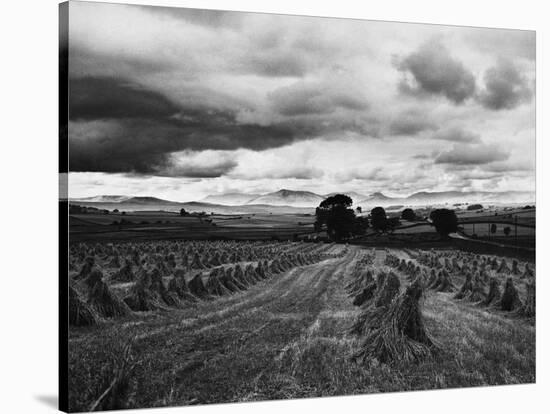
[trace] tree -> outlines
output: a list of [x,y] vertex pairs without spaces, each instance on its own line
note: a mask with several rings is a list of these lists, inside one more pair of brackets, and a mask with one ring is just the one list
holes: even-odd
[[385,210],[381,207],[376,207],[371,210],[370,214],[371,218],[371,225],[376,231],[381,232],[385,232],[387,229],[387,218]]
[[437,232],[443,237],[447,237],[451,233],[458,231],[458,220],[454,210],[444,209],[435,209],[430,214],[430,218]]
[[359,206],[356,208],[357,213],[360,214],[362,213],[362,208],[363,207]]
[[328,197],[319,204],[319,207],[329,209],[335,206],[343,206],[347,208],[350,207],[353,203],[352,199],[348,196],[343,194],[336,194],[336,195]]
[[506,236],[509,236],[510,232],[511,234],[511,229],[508,225],[507,227],[504,227],[503,231]]
[[404,220],[410,221],[414,221],[417,219],[416,214],[413,209],[409,208],[407,208],[402,211],[401,218]]
[[181,208],[180,211],[180,216],[186,216],[187,214],[186,210],[183,208]]
[[480,204],[471,204],[473,205],[469,205],[467,208],[468,211],[479,210],[483,209],[483,206]]
[[327,232],[332,241],[341,241],[344,239],[348,238],[353,234],[355,226],[355,216],[354,211],[343,206],[334,206],[329,210],[326,221]]
[[363,219],[359,220],[355,215],[354,211],[350,208],[353,203],[352,199],[347,195],[337,194],[322,201],[316,209],[316,220],[314,224],[315,231],[321,231],[325,225],[327,232],[330,239],[334,241],[341,241],[350,237],[355,234],[364,234],[368,225]]
[[491,223],[490,232],[491,234],[495,234],[497,230],[497,225],[493,223],[492,225]]
[[115,208],[113,211],[113,213],[119,213],[119,210]]

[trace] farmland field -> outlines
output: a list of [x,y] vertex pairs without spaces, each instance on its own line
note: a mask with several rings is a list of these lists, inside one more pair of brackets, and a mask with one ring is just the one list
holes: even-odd
[[232,214],[215,214],[204,216],[181,216],[177,213],[162,211],[152,211],[146,212],[140,211],[121,214],[70,214],[69,225],[71,241],[90,241],[150,239],[184,238],[191,239],[239,239],[243,240],[276,238],[289,239],[297,235],[313,234],[313,227],[314,217],[309,214]]
[[[529,283],[534,284],[534,264],[501,257],[475,255],[454,250],[372,249],[352,245],[296,242],[157,241],[139,242],[108,244],[82,243],[71,245],[70,268],[71,284],[83,304],[87,300],[95,316],[91,324],[81,322],[71,326],[69,338],[69,380],[70,411],[83,411],[92,408],[121,408],[229,402],[503,384],[535,382],[535,337],[534,316],[525,310],[530,298]],[[354,306],[369,274],[377,278],[382,273],[396,276],[400,284],[395,297],[405,297],[413,282],[422,286],[423,293],[419,308],[425,329],[434,340],[426,356],[410,360],[386,360],[380,355],[365,355],[365,334],[352,333],[351,329],[372,302]],[[494,279],[502,288],[508,279],[516,287],[521,304],[510,310],[495,302],[483,305]],[[482,284],[482,296],[474,297],[479,288],[459,299],[457,294],[475,272],[474,285]],[[97,302],[97,290],[117,306],[105,308],[106,300]],[[442,275],[452,286],[440,284]],[[113,383],[117,388],[116,398],[112,397]],[[119,309],[118,315],[110,315],[111,309]]]

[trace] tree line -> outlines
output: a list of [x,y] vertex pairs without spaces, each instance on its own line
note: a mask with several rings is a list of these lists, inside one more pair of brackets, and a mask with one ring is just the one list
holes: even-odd
[[[383,207],[374,207],[367,216],[357,215],[352,208],[353,201],[349,196],[342,194],[337,194],[323,200],[316,209],[315,215],[316,219],[314,226],[315,231],[319,232],[325,230],[330,239],[337,242],[347,240],[353,237],[366,234],[368,228],[372,228],[378,234],[391,233],[400,225],[400,217],[388,217]],[[428,221],[442,237],[447,237],[450,233],[458,231],[458,220],[454,211],[447,209],[436,209],[431,212]],[[417,221],[421,220],[411,208],[405,208],[401,214],[401,219],[409,221]],[[359,206],[356,210],[360,215],[362,211]]]

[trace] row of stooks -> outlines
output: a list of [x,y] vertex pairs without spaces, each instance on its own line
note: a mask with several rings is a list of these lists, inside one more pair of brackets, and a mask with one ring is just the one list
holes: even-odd
[[[218,297],[240,292],[271,276],[285,272],[297,266],[305,266],[328,258],[344,255],[345,251],[337,255],[322,254],[284,254],[270,261],[264,260],[247,264],[244,268],[240,265],[213,268],[207,275],[205,284],[202,272],[198,273],[187,282],[184,270],[176,267],[166,284],[158,262],[149,266],[135,265],[129,259],[124,266],[108,280],[99,267],[92,265],[87,267],[87,271],[82,271],[72,279],[69,288],[69,324],[76,326],[96,325],[101,319],[125,316],[135,311],[144,311],[165,310],[178,307],[201,300],[212,300]],[[134,282],[124,296],[120,298],[113,291],[107,282]]]
[[263,243],[255,244],[247,242],[240,244],[235,244],[233,248],[229,250],[220,248],[216,250],[211,246],[216,246],[218,242],[204,242],[204,244],[175,242],[162,242],[158,244],[144,243],[129,243],[116,246],[110,244],[103,247],[91,247],[81,244],[71,250],[69,270],[74,271],[78,269],[77,264],[88,261],[93,257],[95,262],[104,262],[105,267],[112,268],[121,268],[121,257],[129,257],[136,266],[147,260],[163,261],[168,266],[174,267],[177,265],[185,269],[199,270],[231,263],[237,263],[243,261],[256,261],[270,258],[283,253],[290,253],[298,251],[304,253],[316,251],[329,248],[330,246],[324,245],[289,243],[267,244]]
[[263,241],[236,241],[182,240],[160,240],[158,241],[151,241],[104,243],[77,243],[70,246],[70,254],[73,256],[80,256],[81,259],[86,256],[93,255],[101,256],[106,255],[113,255],[117,253],[127,255],[136,250],[140,253],[145,254],[157,253],[166,255],[170,253],[181,254],[190,254],[196,251],[201,254],[213,251],[225,251],[230,252],[237,251],[242,252],[251,249],[275,249],[286,246],[292,245],[292,243],[287,241],[283,242]]
[[415,257],[418,262],[429,267],[439,269],[445,269],[450,272],[457,273],[464,275],[478,270],[482,273],[490,270],[498,273],[514,275],[519,275],[522,277],[531,277],[535,274],[527,262],[523,266],[523,272],[520,268],[520,264],[516,259],[512,259],[511,266],[508,265],[508,261],[504,258],[501,259],[500,264],[496,257],[484,256],[476,254],[461,252],[456,253],[442,252],[437,253],[433,251],[429,252],[421,251]]
[[439,292],[456,292],[453,298],[471,302],[478,306],[514,313],[519,316],[534,317],[536,305],[535,301],[536,293],[536,285],[535,278],[531,276],[525,276],[526,297],[522,300],[511,276],[507,277],[503,289],[501,289],[501,282],[497,276],[491,276],[474,260],[471,268],[464,265],[458,269],[451,269],[455,275],[466,277],[460,289],[456,286],[447,267],[437,269],[416,266],[413,261],[406,261],[391,254],[387,254],[385,264],[406,274],[411,281],[419,277],[425,288]]

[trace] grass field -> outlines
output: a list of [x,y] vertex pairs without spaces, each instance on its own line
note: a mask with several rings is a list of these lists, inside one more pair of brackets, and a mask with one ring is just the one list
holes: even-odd
[[162,211],[153,211],[145,212],[141,211],[122,214],[71,214],[69,220],[69,227],[71,242],[144,239],[179,239],[183,238],[192,239],[267,239],[271,238],[290,239],[297,235],[312,234],[313,229],[314,216],[306,214],[266,214],[262,213],[254,214],[215,214],[202,217],[193,215],[181,216],[177,213]]
[[[134,312],[129,316],[106,320],[93,327],[71,327],[69,342],[69,371],[70,406],[72,411],[86,411],[109,385],[115,373],[122,344],[132,340],[132,357],[136,365],[129,379],[128,391],[122,407],[166,406],[275,399],[503,384],[535,382],[535,328],[532,320],[454,299],[453,294],[427,290],[421,307],[426,328],[439,344],[439,350],[428,359],[418,362],[381,364],[374,360],[368,364],[355,361],[352,356],[361,349],[362,339],[348,332],[360,312],[344,287],[356,277],[357,269],[366,267],[360,261],[373,250],[354,246],[295,243],[284,246],[285,251],[298,252],[302,249],[321,249],[328,257],[310,265],[299,266],[261,281],[244,291],[211,300],[186,303],[181,308],[149,312]],[[377,249],[368,268],[375,272],[391,270],[385,263],[389,254],[419,265],[417,252],[406,249]],[[401,282],[401,291],[409,284],[407,273],[394,269]],[[525,295],[519,277],[514,276],[521,295]],[[453,281],[459,287],[465,279],[457,275]],[[111,271],[106,269],[106,281]]]

